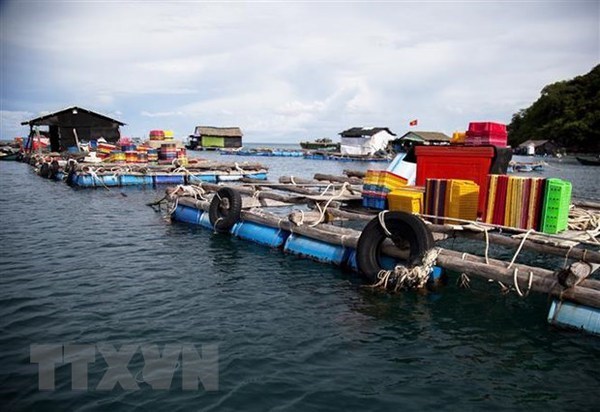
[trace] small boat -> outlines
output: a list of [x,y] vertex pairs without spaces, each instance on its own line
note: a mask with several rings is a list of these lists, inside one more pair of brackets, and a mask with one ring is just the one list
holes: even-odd
[[18,149],[14,149],[9,147],[8,148],[4,148],[0,149],[0,160],[5,161],[15,161],[19,159],[20,152]]
[[508,167],[508,171],[511,172],[525,173],[528,172],[540,172],[544,171],[544,166],[546,163],[542,161],[540,162],[520,162],[510,161]]
[[301,148],[309,150],[326,150],[339,151],[340,147],[340,143],[334,143],[331,139],[327,138],[320,138],[322,139],[317,139],[311,142],[307,141],[301,142],[300,143]]
[[600,166],[600,156],[582,156],[580,157],[576,157],[576,158],[582,165],[591,166]]

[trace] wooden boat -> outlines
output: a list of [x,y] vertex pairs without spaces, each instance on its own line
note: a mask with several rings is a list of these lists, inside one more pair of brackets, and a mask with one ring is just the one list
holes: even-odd
[[600,166],[600,156],[582,156],[580,157],[576,157],[576,158],[582,165],[591,166]]

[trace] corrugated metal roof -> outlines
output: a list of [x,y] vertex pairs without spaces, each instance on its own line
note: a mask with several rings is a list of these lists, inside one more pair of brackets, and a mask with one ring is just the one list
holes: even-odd
[[452,140],[451,138],[443,133],[439,132],[431,132],[413,131],[409,131],[399,139],[411,140],[415,140],[414,136],[423,141],[443,141],[443,142]]
[[230,137],[242,137],[243,133],[239,127],[220,127],[200,126],[195,127],[195,136],[207,136]]
[[372,136],[382,131],[387,131],[390,135],[396,136],[396,134],[392,132],[389,128],[385,127],[374,127],[370,128],[360,127],[355,127],[346,130],[338,134],[344,137],[359,137]]

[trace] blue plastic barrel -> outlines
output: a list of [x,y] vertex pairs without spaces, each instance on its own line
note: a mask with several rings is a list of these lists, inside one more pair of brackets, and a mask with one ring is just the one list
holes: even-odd
[[256,179],[263,180],[267,180],[267,173],[262,172],[261,173],[247,174],[243,177]]
[[120,182],[122,186],[150,186],[153,184],[153,180],[152,176],[144,175],[134,175],[124,174],[120,176]]
[[217,176],[214,174],[197,174],[195,175],[188,175],[188,181],[191,185],[191,183],[196,183],[207,182],[216,183],[217,181]]
[[212,224],[210,222],[209,213],[207,212],[202,212],[202,213],[199,220],[199,225],[208,229],[213,230],[214,230],[214,228]]
[[184,184],[185,182],[185,176],[183,175],[174,175],[166,174],[164,175],[156,175],[155,178],[155,184],[159,185],[160,184]]
[[333,264],[340,265],[345,261],[347,254],[347,249],[343,246],[331,244],[295,234],[291,234],[288,238],[284,247],[284,251],[297,255],[310,258],[316,261]]
[[600,335],[600,309],[589,307],[566,301],[559,302],[561,301],[554,300],[551,305],[548,316],[548,322],[554,325],[587,331],[587,332]]
[[203,212],[201,210],[191,207],[182,205],[178,205],[175,210],[172,214],[173,219],[182,222],[198,225]]
[[259,244],[275,248],[281,247],[285,242],[290,233],[287,231],[262,225],[253,222],[245,221],[241,221],[234,225],[231,231],[233,235]]

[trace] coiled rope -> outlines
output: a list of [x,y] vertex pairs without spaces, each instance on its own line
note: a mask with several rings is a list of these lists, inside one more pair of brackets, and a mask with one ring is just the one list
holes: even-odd
[[377,275],[378,282],[367,287],[372,288],[388,289],[388,284],[394,284],[392,291],[397,292],[401,290],[416,289],[420,289],[424,287],[429,279],[437,258],[440,252],[440,248],[432,248],[426,252],[419,265],[414,266],[410,268],[398,264],[393,270],[381,270]]

